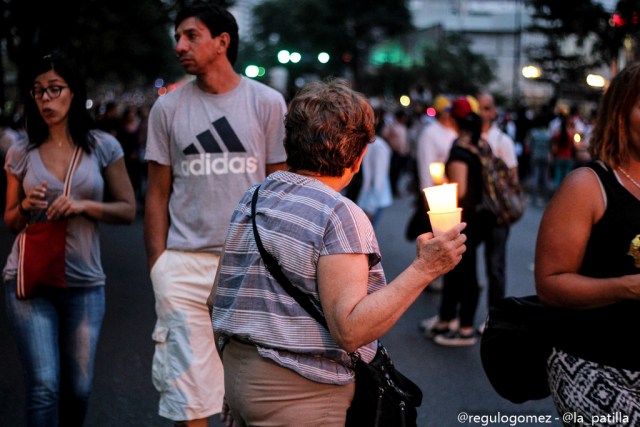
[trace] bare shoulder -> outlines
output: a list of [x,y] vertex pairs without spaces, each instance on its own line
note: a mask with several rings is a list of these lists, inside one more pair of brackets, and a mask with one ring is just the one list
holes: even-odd
[[583,192],[583,191],[590,192],[601,189],[600,181],[595,171],[588,167],[579,167],[569,173],[562,182],[559,190],[571,191],[572,192],[576,191]]
[[604,212],[606,201],[602,185],[597,175],[593,169],[586,167],[579,167],[574,170],[565,177],[550,203],[548,208],[552,210],[559,207],[562,211],[578,212],[590,216],[592,221],[594,221],[601,217]]

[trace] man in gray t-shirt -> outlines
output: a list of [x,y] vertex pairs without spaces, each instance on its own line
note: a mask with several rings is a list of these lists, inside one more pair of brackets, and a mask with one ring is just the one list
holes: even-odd
[[286,155],[283,146],[286,105],[281,94],[262,84],[240,76],[233,69],[238,47],[238,27],[232,15],[219,6],[203,5],[186,8],[179,13],[175,22],[176,53],[186,72],[195,75],[196,79],[158,99],[150,111],[146,155],[148,163],[148,186],[145,210],[145,241],[158,318],[153,334],[156,346],[153,364],[153,381],[160,394],[159,415],[188,426],[205,425],[208,417],[221,411],[224,392],[222,367],[215,348],[206,300],[211,289],[231,214],[243,194],[252,184],[260,182],[271,172],[285,168]]

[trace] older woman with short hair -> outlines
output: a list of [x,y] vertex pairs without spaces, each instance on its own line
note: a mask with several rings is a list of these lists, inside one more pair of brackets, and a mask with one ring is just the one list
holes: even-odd
[[247,191],[233,213],[211,301],[215,292],[212,320],[225,371],[226,398],[236,425],[262,425],[266,421],[279,425],[306,425],[343,426],[355,389],[349,353],[357,350],[367,363],[376,353],[378,338],[387,333],[431,281],[455,267],[465,249],[464,223],[435,239],[430,232],[417,237],[417,256],[408,268],[388,285],[382,268],[380,250],[370,221],[359,207],[341,194],[359,168],[368,145],[374,139],[374,113],[367,99],[339,79],[327,83],[315,82],[302,89],[291,102],[285,122],[288,171],[274,172],[260,186],[256,206],[256,225],[265,249],[278,260],[286,277],[299,289],[313,298],[324,314],[329,330],[323,327],[306,312],[268,272],[254,240],[251,215],[253,187]]

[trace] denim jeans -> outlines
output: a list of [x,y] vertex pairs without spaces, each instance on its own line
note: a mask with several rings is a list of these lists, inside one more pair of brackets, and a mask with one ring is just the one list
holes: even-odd
[[16,281],[6,282],[5,297],[8,320],[19,352],[23,369],[26,392],[26,405],[28,426],[81,426],[86,414],[92,387],[94,365],[98,339],[105,310],[105,299],[104,286],[85,288],[69,288],[63,291],[54,291],[26,300],[17,300],[16,295]]

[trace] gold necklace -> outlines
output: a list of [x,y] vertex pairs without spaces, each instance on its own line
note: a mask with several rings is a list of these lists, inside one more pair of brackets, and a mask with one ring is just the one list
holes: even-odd
[[639,190],[640,188],[640,184],[631,177],[625,170],[620,167],[617,168],[628,178],[628,180],[632,182]]

